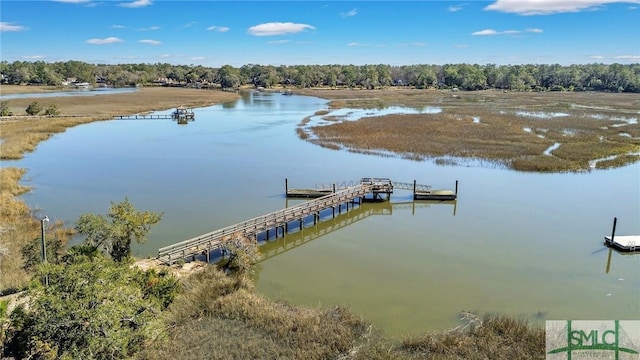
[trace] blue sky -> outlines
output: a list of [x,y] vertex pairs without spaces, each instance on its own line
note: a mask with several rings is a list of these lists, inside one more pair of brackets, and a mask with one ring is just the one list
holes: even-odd
[[383,64],[398,65],[464,63],[481,64],[535,64],[640,63],[640,0],[517,0],[461,1],[179,1],[156,0],[116,1],[70,0],[46,1],[2,0],[0,4],[0,58],[4,61],[44,61],[49,62],[77,60],[95,64],[146,63],[166,63],[218,67],[227,64],[237,67],[247,64],[276,65],[339,64]]

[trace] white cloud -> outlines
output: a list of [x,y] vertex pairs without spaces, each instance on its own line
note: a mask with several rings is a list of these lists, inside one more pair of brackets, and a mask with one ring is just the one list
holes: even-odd
[[136,8],[148,6],[153,4],[151,0],[136,0],[132,2],[122,3],[120,3],[119,6],[123,7],[132,8]]
[[42,55],[33,55],[29,56],[23,56],[23,58],[30,60],[41,60],[46,58],[46,56]]
[[28,28],[18,25],[14,25],[10,23],[6,22],[0,22],[0,32],[14,32],[21,31],[29,29]]
[[162,58],[168,58],[172,56],[173,55],[167,54],[163,54],[159,56]]
[[96,38],[87,40],[86,43],[99,45],[115,43],[124,42],[122,39],[115,37],[109,37],[107,38],[102,39],[98,39]]
[[450,12],[456,12],[462,10],[464,6],[468,5],[470,3],[461,3],[463,4],[453,5],[449,6],[447,10]]
[[91,1],[92,0],[52,0],[56,2],[67,3],[76,4],[87,3]]
[[[524,31],[518,30],[513,30],[497,31],[493,29],[483,29],[485,30],[478,31],[471,33],[471,35],[476,36],[484,36],[507,35],[516,35],[524,33],[522,32]],[[535,33],[542,33],[543,31],[542,29],[532,28],[528,29],[527,28],[524,32]]]
[[115,24],[116,25],[112,25],[111,28],[116,29],[124,29],[127,27],[123,25],[119,25]]
[[266,42],[269,44],[281,44],[288,43],[291,41],[289,40],[274,40],[276,41],[272,41]]
[[635,62],[640,61],[640,55],[620,55],[622,56],[618,56],[614,57],[614,59],[621,60],[633,61]]
[[372,45],[370,44],[356,42],[351,42],[347,44],[347,46],[352,47],[367,47]]
[[219,26],[211,26],[206,29],[210,31],[223,32],[227,32],[231,29],[229,27]]
[[492,29],[484,29],[486,30],[476,31],[478,32],[474,32],[470,35],[478,36],[495,35],[501,34],[500,33]]
[[198,56],[196,57],[191,57],[190,60],[198,61],[200,60],[204,60],[205,58],[206,57]]
[[139,31],[155,31],[160,29],[160,27],[158,26],[153,26],[145,28],[140,28]]
[[492,4],[488,5],[484,10],[491,10],[509,13],[513,13],[523,15],[544,15],[571,12],[577,12],[596,9],[604,5],[612,3],[630,3],[639,4],[640,0],[497,0]]
[[457,44],[453,46],[456,48],[466,48],[470,47],[466,44]]
[[142,39],[144,40],[140,40],[137,42],[151,45],[158,45],[163,44],[160,41],[147,39]]
[[280,22],[272,22],[270,23],[265,23],[250,27],[248,30],[249,33],[256,36],[268,36],[281,35],[301,32],[307,30],[312,30],[316,28],[307,24],[301,24],[288,22],[284,23]]
[[347,12],[341,12],[340,15],[342,17],[351,17],[357,15],[357,9],[353,9]]
[[604,59],[604,56],[598,55],[592,55],[594,56],[589,56],[590,59],[594,59],[598,60],[600,59]]

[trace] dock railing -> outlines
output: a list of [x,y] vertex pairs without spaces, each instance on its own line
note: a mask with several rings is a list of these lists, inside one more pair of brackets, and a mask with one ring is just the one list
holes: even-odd
[[372,185],[366,184],[360,184],[316,199],[260,216],[229,226],[158,249],[158,260],[169,264],[180,258],[185,258],[199,254],[204,250],[209,251],[219,248],[224,237],[239,233],[252,238],[264,231],[283,226],[292,221],[301,221],[306,217],[321,211],[366,195],[372,191]]

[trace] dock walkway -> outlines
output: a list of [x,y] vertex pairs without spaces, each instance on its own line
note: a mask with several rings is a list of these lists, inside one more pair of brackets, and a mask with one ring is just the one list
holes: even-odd
[[334,217],[336,208],[340,214],[342,210],[342,205],[346,203],[347,211],[349,210],[349,204],[359,203],[371,192],[382,190],[371,184],[360,184],[340,191],[323,196],[297,205],[260,216],[186,240],[159,249],[157,258],[162,262],[169,265],[180,259],[185,259],[205,254],[208,262],[210,252],[221,248],[222,242],[226,237],[240,234],[249,238],[257,240],[257,235],[266,231],[268,239],[270,230],[275,230],[277,235],[280,228],[284,233],[288,232],[289,224],[296,223],[301,230],[304,225],[304,220],[311,216],[315,225],[320,219],[320,211],[332,208]]
[[[320,213],[325,210],[332,209],[332,216],[336,217],[336,209],[340,215],[344,205],[349,212],[349,205],[361,204],[364,200],[373,201],[384,201],[389,199],[395,188],[405,190],[413,190],[415,199],[421,199],[425,200],[434,199],[423,195],[432,193],[431,186],[412,183],[394,182],[387,178],[361,178],[358,184],[346,183],[336,186],[321,186],[314,189],[288,189],[288,180],[285,179],[285,197],[290,198],[304,198],[313,199],[297,205],[263,215],[158,249],[157,259],[163,263],[169,265],[181,259],[194,259],[200,255],[205,255],[208,263],[212,251],[221,250],[224,240],[233,236],[242,236],[257,242],[260,234],[266,233],[267,240],[271,231],[275,231],[276,239],[281,232],[285,236],[292,224],[302,230],[306,220],[312,217],[314,226],[320,221]],[[457,193],[457,181],[456,183],[456,193],[445,198],[437,198],[437,200],[455,200]]]

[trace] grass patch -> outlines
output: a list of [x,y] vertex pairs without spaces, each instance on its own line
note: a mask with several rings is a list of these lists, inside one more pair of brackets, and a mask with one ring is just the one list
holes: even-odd
[[[329,114],[322,118],[331,125],[314,126],[310,129],[316,137],[314,143],[333,149],[345,148],[366,153],[392,152],[412,159],[450,157],[490,160],[516,170],[550,172],[589,171],[591,161],[619,154],[620,160],[607,162],[608,167],[624,166],[638,159],[629,155],[640,151],[640,127],[637,120],[637,109],[640,104],[640,94],[568,93],[506,93],[494,91],[462,92],[404,89],[399,90],[305,90],[306,94],[331,99],[330,107],[379,108],[396,105],[418,108],[433,106],[443,108],[439,114],[418,114],[390,115],[366,118],[355,121],[342,121]],[[563,145],[553,152],[554,157],[544,156],[544,151],[556,142]]]
[[207,266],[204,270],[183,279],[182,292],[164,315],[169,327],[169,339],[152,342],[138,355],[139,359],[203,358],[212,359],[426,359],[538,359],[544,357],[544,330],[530,326],[526,321],[502,316],[487,316],[482,320],[470,314],[466,315],[467,325],[449,331],[433,333],[406,339],[399,343],[392,342],[368,323],[342,307],[334,307],[323,309],[313,309],[291,306],[285,303],[267,300],[253,292],[251,282],[244,278],[229,276],[213,266]]
[[544,329],[537,327],[533,327],[523,320],[496,315],[483,317],[484,319],[474,319],[467,328],[446,332],[429,334],[419,337],[405,339],[397,350],[414,358],[441,360],[455,359],[476,360],[485,359],[502,360],[521,359],[544,359],[545,336]]
[[370,325],[341,307],[336,307],[322,310],[301,308],[267,300],[254,293],[251,284],[246,279],[227,276],[213,265],[185,280],[183,293],[171,305],[167,314],[167,320],[171,325],[170,342],[155,344],[140,355],[141,359],[197,358],[220,359],[326,359],[348,354],[370,335]]

